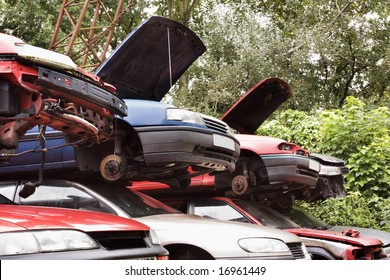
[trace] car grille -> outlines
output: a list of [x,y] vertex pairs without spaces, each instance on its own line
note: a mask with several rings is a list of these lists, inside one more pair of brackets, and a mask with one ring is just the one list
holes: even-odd
[[289,243],[291,244],[287,244],[294,258],[297,259],[305,258],[304,251],[303,253],[302,247],[302,243]]
[[103,247],[108,250],[128,249],[139,248],[144,248],[148,247],[145,241],[146,236],[145,232],[141,231],[116,232],[110,231],[105,232],[93,232],[87,233]]
[[229,131],[229,126],[224,122],[218,119],[205,115],[202,114],[202,117],[205,124],[208,128],[216,131],[221,132],[225,134],[230,134]]
[[374,252],[371,254],[371,258],[372,260],[376,260],[381,259],[382,252],[380,251],[376,252]]

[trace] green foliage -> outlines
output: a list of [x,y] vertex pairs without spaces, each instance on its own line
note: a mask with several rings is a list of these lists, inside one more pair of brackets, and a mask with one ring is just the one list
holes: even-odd
[[348,97],[342,109],[326,110],[309,114],[301,111],[287,110],[282,112],[256,130],[258,134],[278,137],[297,144],[308,149],[325,154],[332,155],[347,161],[350,171],[346,179],[347,188],[354,191],[359,191],[368,196],[375,194],[386,197],[390,195],[390,138],[389,134],[390,128],[390,111],[388,107],[380,107],[372,109],[362,101],[353,97]]
[[0,32],[9,34],[23,39],[33,45],[45,48],[48,48],[53,31],[58,15],[61,1],[53,0],[38,0],[34,1],[26,0],[5,1],[0,4]]
[[348,164],[350,167],[350,172],[347,176],[347,184],[350,190],[359,190],[364,194],[370,196],[374,194],[384,197],[389,197],[390,193],[390,172],[389,168],[390,164],[390,136],[386,136],[377,142],[373,142],[367,146],[362,146],[359,151],[351,155],[348,160]]
[[309,210],[316,216],[331,224],[348,225],[366,227],[375,227],[390,230],[390,151],[390,111],[388,107],[372,107],[366,104],[362,100],[349,96],[341,109],[327,110],[316,112],[309,114],[301,111],[287,110],[278,114],[258,129],[257,133],[281,138],[298,144],[311,150],[338,157],[347,161],[350,172],[346,177],[346,187],[349,192],[348,197],[341,199],[329,199],[325,201],[309,204],[303,203],[304,207]]
[[[341,107],[348,96],[355,96],[371,102],[383,102],[389,94],[390,68],[390,45],[389,10],[386,1],[331,1],[326,2],[318,0],[298,1],[239,1],[226,0],[222,1],[201,1],[200,6],[193,13],[193,27],[207,45],[208,51],[199,59],[198,68],[190,69],[192,79],[187,88],[181,87],[175,94],[174,101],[186,107],[204,109],[214,111],[213,115],[221,115],[226,107],[234,103],[235,98],[249,89],[261,79],[274,76],[288,80],[295,94],[286,107],[310,112],[314,108],[332,109]],[[194,99],[188,98],[197,95]]]
[[320,202],[310,203],[303,202],[299,204],[313,215],[331,225],[345,225],[359,227],[375,228],[390,231],[390,223],[388,214],[390,210],[390,199],[386,199],[375,196],[371,197],[365,197],[359,192],[349,192],[345,198],[335,199],[329,199]]
[[258,128],[257,134],[262,135],[267,135],[276,137],[284,139],[290,142],[296,143],[302,147],[313,150],[317,150],[317,141],[319,126],[318,119],[302,111],[298,111],[289,109],[291,110],[286,110],[275,116],[272,120],[267,122],[263,125]]
[[382,138],[387,136],[390,129],[390,109],[385,107],[380,107],[376,109],[372,109],[362,101],[352,97],[348,97],[341,110],[325,111],[319,116],[320,127],[318,135],[322,152],[328,152],[343,158],[348,157],[352,154],[356,153],[363,147],[368,146],[373,142],[386,140]]
[[319,150],[323,153],[330,154],[347,160],[351,171],[347,177],[347,185],[350,190],[360,191],[369,196],[376,194],[384,196],[390,196],[390,138],[389,134],[390,128],[390,110],[386,107],[381,107],[372,109],[360,100],[352,97],[348,97],[342,109],[338,110],[323,112],[319,117],[319,122],[320,126],[318,132]]

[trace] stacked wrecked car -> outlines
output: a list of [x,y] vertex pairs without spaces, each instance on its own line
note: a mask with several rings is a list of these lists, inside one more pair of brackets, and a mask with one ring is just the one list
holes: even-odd
[[[382,241],[371,236],[363,237],[349,229],[333,235],[318,231],[276,226],[260,223],[250,210],[233,206],[243,217],[226,218],[225,212],[217,213],[196,212],[194,199],[198,197],[201,204],[212,197],[217,205],[245,200],[285,209],[291,207],[296,199],[311,201],[346,195],[343,176],[348,172],[345,161],[325,155],[316,154],[284,140],[254,135],[259,125],[293,94],[288,83],[278,78],[265,79],[254,86],[219,119],[161,102],[178,79],[206,49],[195,33],[180,23],[161,17],[151,17],[130,33],[106,61],[93,73],[80,69],[68,57],[31,46],[12,36],[3,35],[0,48],[0,83],[2,104],[0,108],[0,173],[3,180],[0,184],[0,194],[5,198],[0,213],[11,206],[17,209],[35,209],[40,216],[51,210],[77,213],[103,215],[93,226],[99,228],[100,220],[112,216],[119,216],[118,223],[134,222],[144,233],[134,233],[127,229],[126,234],[113,228],[106,230],[119,238],[128,234],[139,238],[132,244],[147,244],[146,248],[137,249],[131,258],[172,259],[275,259],[305,260],[324,255],[324,259],[379,259],[385,257]],[[80,254],[81,258],[125,258],[125,255],[107,256],[103,254],[116,240],[109,240],[105,246],[92,246],[98,237],[105,240],[105,235],[85,232],[92,239],[85,249],[91,254]],[[322,244],[343,243],[336,254]],[[65,258],[72,258],[76,249],[66,248]],[[102,251],[101,257],[96,257],[90,249]],[[17,242],[12,239],[0,239],[0,243]],[[38,252],[40,258],[47,258],[47,252]],[[23,252],[15,258],[30,257]],[[17,231],[10,228],[6,237]],[[172,208],[154,198],[165,200]],[[32,231],[42,229],[31,224]],[[12,258],[12,253],[0,257]],[[3,217],[8,223],[11,218]]]

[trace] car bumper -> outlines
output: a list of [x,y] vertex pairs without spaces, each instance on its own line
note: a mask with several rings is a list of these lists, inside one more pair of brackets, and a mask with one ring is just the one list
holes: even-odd
[[307,157],[294,155],[261,155],[261,159],[262,159],[265,166],[270,184],[287,183],[296,183],[304,185],[313,186],[317,185],[318,176],[320,169],[320,164],[316,161]]
[[20,255],[4,256],[0,256],[0,259],[5,260],[103,260],[126,259],[156,259],[161,256],[167,256],[168,252],[162,247],[156,244],[155,246],[148,248],[127,249],[111,250],[100,249],[84,250],[70,251],[56,252],[44,253],[30,254]]
[[350,169],[346,166],[344,161],[340,159],[330,156],[313,153],[309,155],[310,158],[315,160],[319,162],[321,166],[319,174],[322,176],[335,176],[339,175],[348,174]]
[[151,127],[135,128],[142,145],[145,161],[148,164],[154,164],[159,163],[163,164],[172,163],[188,163],[220,171],[225,170],[233,171],[235,167],[235,163],[239,155],[240,149],[239,142],[232,136],[226,135],[216,132],[210,132],[203,129],[192,127],[173,126],[171,127]]

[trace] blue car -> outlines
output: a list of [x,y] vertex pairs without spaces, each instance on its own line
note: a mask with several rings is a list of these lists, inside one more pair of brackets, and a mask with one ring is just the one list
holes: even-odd
[[[130,33],[104,63],[95,72],[102,80],[115,86],[117,96],[125,101],[127,108],[127,116],[117,116],[113,122],[113,131],[110,138],[97,144],[92,141],[85,141],[82,136],[67,135],[59,131],[48,128],[44,133],[37,126],[26,133],[20,140],[18,149],[8,158],[3,155],[8,161],[0,166],[0,173],[3,178],[15,176],[23,172],[40,170],[40,180],[44,171],[70,169],[82,171],[86,174],[91,173],[112,182],[130,179],[134,181],[149,180],[167,183],[173,188],[183,188],[189,185],[191,178],[200,174],[222,171],[233,171],[240,152],[239,142],[228,125],[221,120],[195,112],[177,108],[172,105],[160,102],[173,85],[186,70],[206,49],[204,45],[194,32],[177,22],[161,17],[151,17]],[[190,167],[195,172],[187,172]]]

